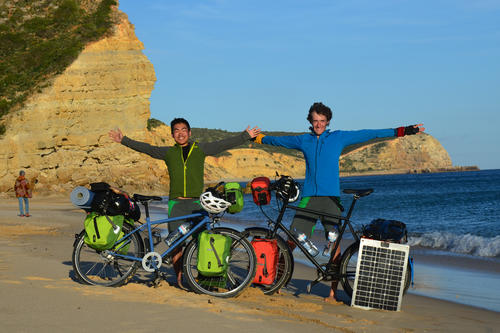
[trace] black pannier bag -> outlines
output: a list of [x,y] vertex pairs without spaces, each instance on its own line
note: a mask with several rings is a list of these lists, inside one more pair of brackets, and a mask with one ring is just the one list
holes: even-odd
[[103,215],[107,215],[111,216],[122,215],[135,221],[140,220],[140,210],[138,204],[136,203],[124,193],[117,193],[111,189],[110,185],[103,182],[90,184],[91,191],[95,193],[91,205],[92,212],[93,211]]
[[390,242],[399,243],[407,243],[407,233],[406,224],[402,222],[394,220],[387,220],[378,218],[374,220],[369,224],[363,227],[363,236],[371,239]]

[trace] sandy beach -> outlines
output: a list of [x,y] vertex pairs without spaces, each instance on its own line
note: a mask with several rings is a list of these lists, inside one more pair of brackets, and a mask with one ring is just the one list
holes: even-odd
[[[117,288],[106,288],[83,285],[75,281],[71,261],[72,246],[74,235],[82,230],[84,213],[69,202],[69,198],[33,198],[30,203],[31,218],[17,217],[17,202],[15,198],[4,198],[0,204],[0,283],[2,332],[79,332],[95,330],[110,329],[126,332],[151,332],[160,330],[170,332],[208,331],[215,332],[240,330],[246,332],[302,332],[306,331],[323,332],[423,332],[427,331],[484,332],[495,332],[500,322],[500,315],[495,312],[411,294],[404,296],[401,312],[356,309],[341,302],[333,304],[324,302],[322,296],[328,293],[327,283],[315,287],[310,295],[306,293],[306,284],[316,275],[313,269],[297,264],[293,278],[288,288],[278,295],[266,296],[256,289],[250,288],[237,298],[221,299],[184,291],[169,285],[174,280],[172,275],[157,288],[151,287],[145,282],[147,276],[142,272],[127,285]],[[172,269],[168,267],[166,272],[173,273]]]

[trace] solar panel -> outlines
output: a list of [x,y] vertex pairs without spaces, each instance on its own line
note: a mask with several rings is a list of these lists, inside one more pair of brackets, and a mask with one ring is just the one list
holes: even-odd
[[351,306],[366,309],[380,309],[394,311],[400,311],[409,254],[409,246],[401,244],[391,243],[375,240],[362,238],[358,258]]

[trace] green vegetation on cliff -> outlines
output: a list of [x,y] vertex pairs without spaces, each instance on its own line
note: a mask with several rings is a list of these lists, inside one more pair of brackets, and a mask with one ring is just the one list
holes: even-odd
[[[88,0],[8,0],[0,2],[0,120],[13,108],[22,104],[30,94],[45,87],[49,79],[56,75],[61,73],[75,60],[87,43],[100,39],[108,32],[113,25],[112,15],[112,7],[117,2],[113,0],[92,1]],[[5,124],[0,123],[0,135],[5,132]]]

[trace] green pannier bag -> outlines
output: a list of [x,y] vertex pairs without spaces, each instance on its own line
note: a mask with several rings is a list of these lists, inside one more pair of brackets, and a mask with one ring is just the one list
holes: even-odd
[[202,231],[198,237],[198,256],[197,269],[200,274],[206,277],[219,276],[226,276],[228,265],[230,258],[231,247],[232,241],[230,237],[220,234],[215,234],[208,231]]
[[232,214],[240,212],[243,208],[244,202],[242,190],[240,184],[237,182],[228,182],[230,183],[226,183],[224,187],[226,200],[232,204],[228,209],[228,212]]
[[85,233],[84,242],[92,248],[96,250],[105,250],[110,249],[119,238],[124,221],[124,216],[122,215],[111,216],[101,215],[93,212],[86,216],[84,223]]

